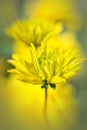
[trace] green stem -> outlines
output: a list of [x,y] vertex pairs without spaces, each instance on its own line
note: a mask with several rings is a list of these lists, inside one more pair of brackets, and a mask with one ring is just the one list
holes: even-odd
[[46,125],[48,125],[47,116],[47,103],[48,91],[47,92],[48,88],[46,85],[45,90],[45,98],[44,111],[44,116]]
[[48,94],[47,91],[47,87],[45,87],[45,103],[44,110],[46,115],[47,105],[47,98]]

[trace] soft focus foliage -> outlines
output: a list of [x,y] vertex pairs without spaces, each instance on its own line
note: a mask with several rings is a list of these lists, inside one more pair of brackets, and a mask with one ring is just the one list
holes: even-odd
[[0,1],[0,23],[2,24],[6,24],[10,22],[11,21],[16,18],[17,14],[17,10],[18,12],[16,2],[13,0],[5,0],[7,1],[4,0],[2,1]]

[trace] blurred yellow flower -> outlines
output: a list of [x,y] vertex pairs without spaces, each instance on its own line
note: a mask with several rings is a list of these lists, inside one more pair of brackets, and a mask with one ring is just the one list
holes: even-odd
[[48,88],[48,97],[47,112],[48,122],[50,126],[54,129],[58,129],[59,128],[60,130],[65,129],[71,129],[69,128],[71,124],[71,127],[76,125],[77,123],[78,118],[79,114],[78,108],[77,106],[76,99],[74,97],[74,89],[72,87],[74,86],[68,85],[70,84],[64,85],[59,84],[59,86],[58,84],[56,88],[53,92],[52,88]]
[[81,26],[82,22],[82,17],[79,12],[77,6],[78,8],[77,3],[78,2],[71,0],[37,0],[35,1],[30,3],[26,2],[25,7],[25,15],[31,19],[48,19],[56,21],[63,21],[70,29],[74,29],[74,30],[79,28]]
[[41,20],[37,21],[39,20],[32,21],[26,20],[24,21],[18,21],[14,22],[10,28],[6,29],[6,31],[8,34],[9,35],[13,37],[13,38],[19,42],[23,42],[29,45],[31,43],[32,43],[36,46],[34,47],[38,47],[46,36],[50,35],[48,34],[52,35],[56,33],[60,33],[62,29],[62,23],[55,24],[57,23],[53,22],[48,21],[50,20],[43,20],[45,21]]
[[27,124],[29,129],[34,130],[32,129],[39,130],[37,129],[44,130],[59,130],[68,130],[68,127],[71,128],[71,127],[76,125],[78,114],[77,104],[74,97],[74,93],[73,86],[71,86],[68,84],[64,86],[65,85],[57,85],[56,89],[53,90],[53,89],[49,87],[48,90],[47,115],[49,126],[46,128],[44,121],[44,115],[43,111],[44,105],[44,89],[41,89],[40,86],[34,87],[33,85],[27,84],[26,84],[17,80],[15,75],[11,75],[7,81],[7,84],[5,96],[10,108],[12,112],[14,112],[16,116],[20,119],[20,123],[23,119],[24,122],[23,123]]

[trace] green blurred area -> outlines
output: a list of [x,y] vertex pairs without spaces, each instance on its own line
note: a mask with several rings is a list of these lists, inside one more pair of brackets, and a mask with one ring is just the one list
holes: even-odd
[[[11,57],[12,51],[12,39],[8,37],[5,33],[5,28],[9,26],[11,23],[17,19],[22,19],[25,17],[24,14],[24,9],[25,3],[29,1],[29,0],[0,0],[0,59],[3,59],[7,67],[5,70],[8,68],[9,68],[9,66],[6,61]],[[80,76],[73,81],[70,82],[76,87],[76,98],[78,102],[79,107],[81,111],[80,120],[78,125],[77,130],[87,130],[87,63],[85,63],[84,66],[83,71]],[[3,94],[3,81],[2,83],[0,79],[1,84],[0,82],[0,130],[28,130],[29,124],[26,124],[28,123],[24,121],[24,119],[19,118],[18,120],[17,116],[10,110],[6,109],[8,103],[6,103],[5,98]],[[76,0],[77,4],[77,9],[80,14],[81,14],[83,22],[83,24],[79,30],[75,32],[79,41],[80,41],[84,55],[87,57],[87,0]],[[6,76],[7,76],[7,72],[4,72],[3,75]],[[30,0],[31,1],[33,0]]]

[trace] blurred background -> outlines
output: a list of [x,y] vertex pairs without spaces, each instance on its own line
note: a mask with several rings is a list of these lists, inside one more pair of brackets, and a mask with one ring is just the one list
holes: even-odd
[[[21,119],[21,117],[16,116],[14,112],[8,107],[10,105],[8,100],[7,99],[11,90],[9,91],[7,87],[9,76],[8,72],[7,74],[7,69],[11,66],[7,63],[7,59],[11,58],[13,44],[13,40],[6,35],[5,30],[7,27],[11,25],[11,23],[18,19],[23,19],[46,18],[52,19],[56,21],[62,21],[67,29],[72,30],[70,31],[74,32],[81,44],[84,55],[87,57],[87,0],[46,0],[0,0],[0,130],[29,130],[28,127],[28,123]],[[75,88],[75,96],[81,113],[79,118],[79,122],[77,128],[79,130],[87,130],[87,63],[85,63],[83,67],[83,70],[81,74],[72,81],[71,82]]]

